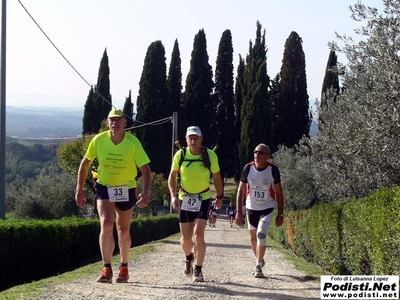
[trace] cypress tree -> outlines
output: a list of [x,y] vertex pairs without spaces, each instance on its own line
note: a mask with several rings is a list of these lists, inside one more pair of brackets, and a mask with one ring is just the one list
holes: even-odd
[[270,146],[270,150],[273,152],[277,150],[279,145],[282,144],[282,135],[283,137],[282,128],[282,123],[288,121],[283,119],[284,115],[283,108],[281,104],[281,96],[280,73],[278,73],[272,81],[271,79],[270,86],[269,95],[271,103],[271,118],[273,135],[273,139]]
[[291,147],[298,143],[303,135],[309,138],[309,131],[312,117],[309,112],[309,98],[307,92],[307,86],[305,64],[305,56],[302,47],[302,40],[296,32],[292,32],[286,41],[281,70],[281,97],[282,95],[281,109],[283,116],[280,123],[282,136],[282,142],[286,147]]
[[98,74],[97,85],[95,86],[94,105],[94,112],[93,112],[96,116],[96,121],[93,129],[95,133],[99,132],[101,126],[101,122],[107,118],[108,114],[112,107],[112,101],[110,91],[110,81],[109,77],[110,73],[108,56],[105,48],[101,62]]
[[256,37],[254,45],[250,41],[249,49],[249,53],[246,58],[246,64],[244,72],[243,101],[241,112],[241,119],[242,123],[239,153],[241,166],[253,159],[253,151],[257,144],[261,143],[270,144],[272,140],[272,131],[270,110],[271,108],[268,93],[269,78],[267,74],[267,65],[265,37],[265,30],[261,33],[261,24],[257,21],[257,26]]
[[181,122],[179,134],[184,141],[186,127],[193,125],[197,125],[201,128],[204,138],[203,145],[210,147],[216,143],[216,131],[215,127],[216,105],[216,99],[212,96],[214,82],[213,84],[213,75],[212,68],[208,61],[209,60],[206,43],[206,36],[203,28],[196,35],[194,39],[193,48],[191,55],[190,68],[186,81],[184,96],[183,116],[180,118]]
[[[137,115],[136,122],[143,124],[160,121],[172,115],[172,106],[169,100],[166,79],[166,65],[165,50],[161,41],[155,41],[148,47],[139,86],[139,94],[137,98]],[[162,173],[166,177],[169,173],[171,161],[171,156],[168,150],[171,149],[171,123],[168,119],[167,122],[157,123],[141,127],[135,130],[137,136],[151,159],[150,168],[157,174]]]
[[321,106],[327,105],[326,104],[326,97],[330,89],[333,93],[333,102],[336,102],[337,95],[340,93],[339,78],[337,67],[337,56],[335,51],[334,50],[330,50],[329,56],[327,64],[323,83],[321,97]]
[[[326,68],[322,89],[321,96],[321,100],[320,107],[323,111],[331,102],[332,104],[336,103],[337,96],[340,94],[339,77],[337,66],[337,56],[335,50],[330,50],[329,56]],[[320,113],[318,117],[319,121],[319,130],[323,129],[325,123]]]
[[131,90],[129,90],[129,94],[125,101],[123,109],[123,112],[126,117],[127,121],[127,125],[126,128],[131,128],[133,124],[133,106],[131,98]]
[[[178,41],[176,38],[174,45],[172,53],[167,81],[167,87],[169,95],[169,100],[171,103],[172,109],[172,113],[177,111],[178,117],[178,122],[182,115],[182,80],[181,61]],[[171,152],[171,157],[175,152],[175,146],[172,154]],[[179,137],[175,137],[175,139],[179,139]],[[171,130],[171,137],[172,135],[172,128]],[[179,131],[179,127],[177,123],[178,129]]]
[[95,125],[97,122],[97,115],[93,112],[95,112],[94,91],[93,87],[91,87],[85,104],[84,109],[82,124],[82,135],[86,135],[90,134],[97,133],[95,130]]
[[241,109],[243,100],[242,99],[242,88],[244,84],[244,80],[243,76],[245,67],[245,61],[239,53],[239,63],[237,69],[237,75],[235,85],[235,126],[234,124],[235,132],[235,138],[237,142],[234,148],[235,166],[234,176],[235,182],[239,182],[242,170],[240,162],[239,153],[239,145],[238,141],[240,141],[241,131]]
[[179,44],[176,38],[174,45],[172,53],[171,58],[168,76],[167,82],[167,86],[172,107],[173,112],[178,112],[178,116],[180,114],[181,110],[182,86],[181,58],[180,57]]
[[216,62],[215,81],[215,94],[218,102],[217,115],[217,135],[218,154],[222,177],[232,177],[234,173],[234,167],[235,157],[232,153],[232,149],[236,148],[236,140],[235,131],[233,130],[235,121],[234,102],[233,73],[233,53],[232,38],[230,30],[225,30],[222,35],[219,45],[218,54]]

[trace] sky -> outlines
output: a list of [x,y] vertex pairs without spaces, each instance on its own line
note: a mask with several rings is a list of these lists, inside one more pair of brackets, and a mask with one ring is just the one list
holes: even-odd
[[[203,28],[206,35],[209,62],[214,72],[219,43],[223,32],[227,29],[231,30],[234,53],[234,76],[235,78],[240,54],[243,58],[248,54],[249,42],[255,40],[257,20],[266,31],[267,59],[267,73],[273,79],[280,70],[286,40],[293,30],[302,38],[306,62],[306,72],[310,105],[314,106],[315,98],[319,99],[329,53],[328,41],[337,41],[335,32],[357,37],[354,31],[360,24],[352,20],[349,6],[355,4],[358,0],[339,0],[335,1],[319,0],[248,0],[204,0],[200,1],[176,0],[27,0],[8,0],[6,22],[6,106],[46,106],[83,108],[91,85],[96,84],[101,59],[106,48],[109,60],[112,105],[121,109],[131,89],[133,103],[138,95],[139,83],[147,49],[152,42],[160,40],[165,48],[166,65],[168,70],[174,42],[178,40],[181,59],[183,89],[189,69],[194,37]],[[381,0],[363,0],[364,5],[379,7]],[[25,8],[57,48],[53,46],[27,13]],[[344,62],[345,58],[339,54],[338,60]]]

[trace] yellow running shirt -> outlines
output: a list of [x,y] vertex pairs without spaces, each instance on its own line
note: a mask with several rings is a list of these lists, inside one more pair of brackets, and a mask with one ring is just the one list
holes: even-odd
[[150,161],[139,140],[133,135],[131,133],[125,132],[125,136],[120,144],[116,145],[111,141],[110,132],[109,130],[96,135],[91,141],[85,154],[86,158],[93,161],[96,157],[99,163],[98,174],[99,177],[97,182],[106,186],[116,186],[128,184],[128,188],[133,188],[137,187],[136,177],[137,175],[137,168],[149,163]]
[[[191,193],[199,193],[209,188],[210,182],[210,172],[208,168],[204,167],[202,160],[202,155],[192,155],[189,148],[186,148],[186,152],[185,159],[197,159],[200,161],[195,161],[190,163],[189,161],[183,161],[180,170],[181,186],[186,192]],[[209,149],[207,149],[211,164],[211,169],[210,167],[212,173],[218,173],[220,170],[217,156],[215,152]],[[172,166],[173,170],[178,171],[179,169],[179,163],[181,156],[182,149],[175,153],[173,160]],[[211,198],[211,191],[209,190],[201,194],[203,200]],[[184,193],[180,188],[178,199],[182,200]]]

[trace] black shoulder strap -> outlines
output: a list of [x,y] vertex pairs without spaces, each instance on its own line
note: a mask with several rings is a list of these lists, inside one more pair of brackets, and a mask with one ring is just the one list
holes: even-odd
[[211,169],[211,162],[209,156],[208,151],[206,147],[202,147],[203,151],[202,152],[202,158],[204,166],[210,170],[211,173],[210,167]]
[[179,163],[179,168],[180,168],[185,158],[186,151],[186,147],[182,147],[181,150],[181,155]]
[[185,159],[186,151],[186,147],[182,147],[181,151],[181,155],[179,163],[179,169],[184,161],[189,161],[188,166],[193,162],[196,161],[202,161],[204,166],[211,171],[210,168],[211,168],[211,164],[207,148],[203,146],[202,147],[202,158],[201,160],[197,160]]

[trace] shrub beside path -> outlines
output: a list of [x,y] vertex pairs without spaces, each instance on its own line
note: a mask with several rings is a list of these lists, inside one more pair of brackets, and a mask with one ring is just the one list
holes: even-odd
[[[129,262],[130,278],[127,284],[105,284],[95,282],[100,270],[88,278],[80,278],[73,282],[49,287],[45,289],[42,297],[29,299],[192,299],[272,299],[276,300],[285,299],[319,299],[320,286],[319,282],[307,280],[305,274],[295,269],[292,264],[284,260],[283,255],[272,247],[268,247],[265,258],[266,266],[262,269],[266,278],[253,278],[252,274],[255,259],[250,247],[248,229],[231,228],[227,219],[222,216],[217,220],[216,228],[207,227],[206,234],[207,251],[203,271],[205,282],[192,284],[183,274],[184,264],[184,256],[181,250],[178,239],[168,240],[156,243],[156,251],[143,254]],[[114,283],[118,267],[114,265]]]

